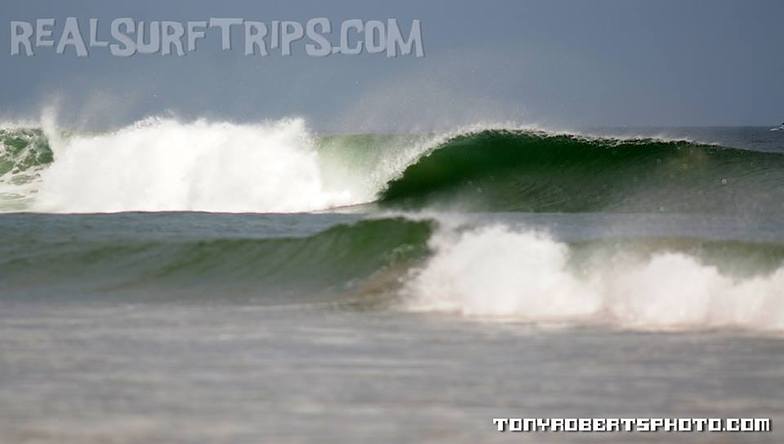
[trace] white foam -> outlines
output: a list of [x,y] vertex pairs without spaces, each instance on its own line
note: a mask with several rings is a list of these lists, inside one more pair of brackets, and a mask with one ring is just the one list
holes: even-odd
[[349,189],[331,189],[324,185],[313,138],[302,120],[294,119],[251,125],[199,121],[183,123],[170,119],[148,119],[131,126],[111,133],[92,136],[79,135],[51,141],[55,161],[42,175],[41,184],[34,208],[39,211],[89,212],[187,210],[239,212],[289,212],[314,210],[353,203],[356,198]]
[[660,253],[640,262],[628,262],[623,257],[578,273],[569,263],[570,247],[541,233],[513,230],[501,225],[494,225],[461,232],[444,229],[430,240],[434,255],[423,267],[415,272],[403,289],[407,306],[410,310],[451,312],[471,317],[539,322],[599,323],[640,330],[682,330],[730,327],[746,329],[784,331],[784,268],[766,276],[739,280],[723,275],[714,267],[701,264],[696,258],[679,253]]

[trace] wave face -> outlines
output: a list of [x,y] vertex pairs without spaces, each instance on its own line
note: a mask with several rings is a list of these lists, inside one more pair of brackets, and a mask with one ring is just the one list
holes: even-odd
[[[118,234],[135,222],[144,224],[145,214],[134,214],[111,231],[93,235],[84,232],[83,227],[108,222],[95,216],[91,219],[70,221],[64,229],[55,225],[48,226],[33,239],[23,234],[30,231],[25,227],[5,227],[0,248],[0,299],[18,297],[24,300],[90,298],[101,301],[124,297],[134,301],[204,300],[213,302],[252,301],[263,304],[329,302],[341,302],[342,298],[363,297],[360,303],[368,305],[376,302],[376,293],[382,293],[398,278],[401,269],[426,256],[428,239],[433,229],[432,222],[406,220],[397,218],[360,221],[356,223],[335,225],[311,235],[272,237],[231,237],[216,235],[182,238],[170,235],[158,236],[143,232]],[[179,224],[188,224],[177,215],[170,215]]]
[[406,168],[400,176],[389,182],[380,194],[380,201],[389,206],[412,208],[435,206],[484,211],[583,212],[610,211],[639,212],[779,213],[784,210],[784,164],[784,154],[756,152],[679,141],[591,138],[533,132],[489,130],[458,136],[437,147]]

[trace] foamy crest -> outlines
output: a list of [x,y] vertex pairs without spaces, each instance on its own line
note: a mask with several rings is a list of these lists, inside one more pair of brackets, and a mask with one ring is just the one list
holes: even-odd
[[703,265],[693,257],[678,253],[659,253],[642,262],[610,261],[605,265],[578,272],[569,263],[569,247],[543,234],[529,231],[515,231],[503,226],[490,226],[462,232],[442,231],[431,240],[434,256],[414,274],[403,290],[408,308],[418,311],[441,311],[492,319],[514,319],[536,322],[600,323],[641,330],[680,330],[731,327],[759,330],[784,330],[784,268],[766,276],[738,280],[721,274],[715,267]]
[[40,187],[34,208],[39,211],[86,212],[188,210],[238,212],[287,212],[315,210],[353,203],[355,199],[349,189],[329,189],[324,185],[314,141],[301,119],[254,125],[209,122],[201,120],[186,124],[169,119],[149,119],[112,133],[92,136],[79,136],[53,141],[52,147],[56,161],[42,174]]
[[566,271],[568,248],[534,232],[516,233],[499,226],[460,234],[438,233],[431,243],[436,251],[435,255],[409,285],[408,289],[414,296],[413,306],[422,309],[458,312],[467,315],[494,316],[514,316],[532,320],[559,320],[590,315],[598,310],[598,300],[594,294],[584,292],[580,281]]

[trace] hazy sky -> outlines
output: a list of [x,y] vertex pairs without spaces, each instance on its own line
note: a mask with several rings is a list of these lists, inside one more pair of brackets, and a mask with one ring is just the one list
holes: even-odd
[[[187,118],[204,117],[242,121],[303,115],[315,129],[335,131],[411,130],[478,121],[512,120],[555,127],[622,126],[770,125],[784,121],[784,0],[638,0],[380,1],[138,0],[133,2],[4,0],[1,5],[0,114],[5,119],[35,116],[47,105],[57,106],[60,121],[91,129],[124,124],[148,115],[171,113]],[[245,57],[237,40],[233,52],[221,52],[215,35],[195,52],[179,58],[152,55],[118,58],[96,50],[87,58],[56,55],[51,48],[43,48],[33,57],[10,56],[10,21],[52,17],[58,19],[58,30],[67,16],[101,19],[104,34],[113,18],[130,17],[139,20],[202,20],[211,17],[240,17],[249,20],[300,20],[325,16],[335,24],[349,18],[374,19],[398,18],[407,27],[411,19],[421,19],[426,57],[389,59],[379,55],[306,57],[300,48],[293,56]]]

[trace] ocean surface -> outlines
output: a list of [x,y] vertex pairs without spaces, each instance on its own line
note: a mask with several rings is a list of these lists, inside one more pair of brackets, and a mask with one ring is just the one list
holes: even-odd
[[[190,443],[611,442],[780,443],[784,438],[784,319],[784,132],[760,128],[611,128],[562,131],[484,124],[432,134],[318,135],[299,119],[254,124],[148,119],[113,132],[92,133],[58,129],[52,125],[4,124],[0,137],[0,442],[71,443]],[[688,433],[503,434],[496,432],[492,417],[604,417],[771,417],[773,432],[740,434]]]

